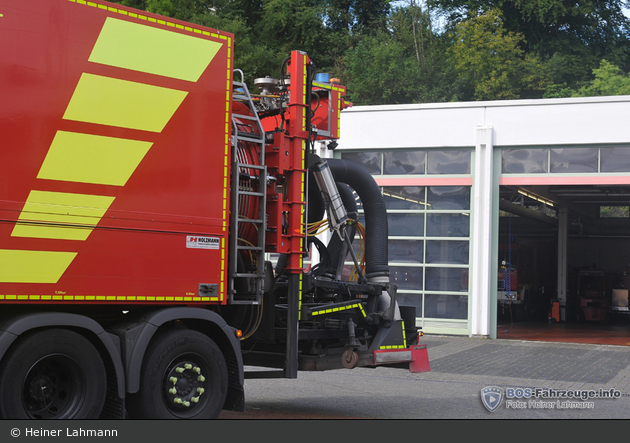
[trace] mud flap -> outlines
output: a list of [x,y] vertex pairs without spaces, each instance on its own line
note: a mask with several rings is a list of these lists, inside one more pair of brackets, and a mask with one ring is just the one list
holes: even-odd
[[413,373],[430,372],[430,367],[426,345],[414,345],[404,349],[390,349],[374,351],[374,365],[391,365],[409,362],[409,371]]

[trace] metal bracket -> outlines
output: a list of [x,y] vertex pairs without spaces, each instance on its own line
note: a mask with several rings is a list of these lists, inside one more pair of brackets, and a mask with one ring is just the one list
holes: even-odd
[[207,297],[218,296],[219,292],[219,288],[218,284],[199,284],[198,289],[198,296],[203,297]]
[[384,285],[385,290],[390,296],[390,304],[387,310],[383,314],[383,319],[387,321],[392,321],[395,319],[395,315],[397,303],[397,286],[390,283]]

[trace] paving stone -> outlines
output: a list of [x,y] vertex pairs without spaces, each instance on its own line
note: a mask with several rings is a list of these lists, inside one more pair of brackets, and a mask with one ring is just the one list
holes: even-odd
[[630,347],[618,346],[512,340],[500,340],[432,335],[425,335],[422,340],[427,346],[431,368],[430,373],[416,375],[434,380],[453,381],[479,384],[492,383],[506,386],[537,387],[559,389],[618,389],[625,395],[630,395]]

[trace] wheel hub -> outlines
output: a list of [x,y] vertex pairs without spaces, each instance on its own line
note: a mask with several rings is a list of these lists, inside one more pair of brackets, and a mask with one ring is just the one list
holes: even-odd
[[81,382],[76,363],[69,357],[58,355],[52,355],[41,360],[34,365],[29,372],[24,382],[22,399],[25,409],[32,418],[46,419],[57,418],[71,413],[81,402],[82,392],[79,387]]
[[38,376],[30,380],[29,386],[28,390],[32,399],[38,402],[49,402],[55,395],[54,391],[56,386],[48,375],[38,374]]
[[201,368],[191,361],[183,361],[175,365],[166,375],[164,386],[166,391],[165,395],[167,400],[167,405],[171,408],[178,410],[183,410],[188,409],[200,402],[201,397],[205,391],[205,377],[202,373]]

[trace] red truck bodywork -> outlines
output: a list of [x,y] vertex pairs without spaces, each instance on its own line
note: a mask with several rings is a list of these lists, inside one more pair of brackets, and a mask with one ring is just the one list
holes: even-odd
[[[0,26],[0,61],[4,97],[0,102],[0,131],[4,136],[0,159],[4,166],[0,181],[0,302],[123,303],[224,303],[226,298],[226,256],[230,165],[229,158],[233,35],[101,2],[26,0],[2,3]],[[199,297],[198,283],[217,285],[218,291],[210,296]],[[136,59],[151,50],[157,53],[143,60]]]

